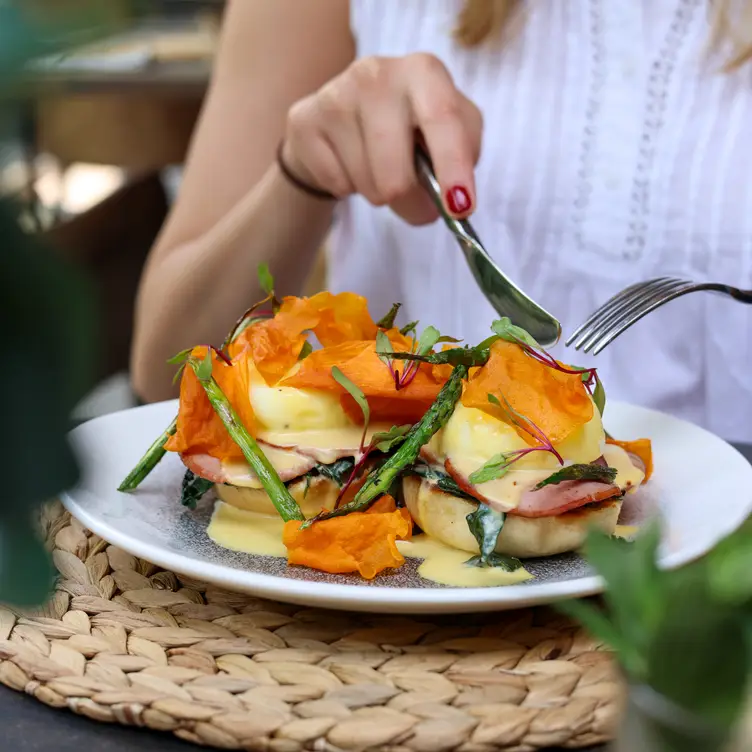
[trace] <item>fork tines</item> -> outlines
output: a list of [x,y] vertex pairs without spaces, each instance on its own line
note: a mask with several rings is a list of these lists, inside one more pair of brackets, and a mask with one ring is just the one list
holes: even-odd
[[689,291],[694,287],[693,283],[681,279],[669,277],[662,277],[631,285],[614,296],[592,314],[566,341],[567,346],[574,344],[575,349],[590,352],[596,355],[628,328],[648,313],[667,302]]

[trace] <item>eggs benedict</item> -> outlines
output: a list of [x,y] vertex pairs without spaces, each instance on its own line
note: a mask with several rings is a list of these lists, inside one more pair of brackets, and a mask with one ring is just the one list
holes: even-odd
[[470,375],[461,398],[447,424],[422,451],[421,458],[404,481],[404,498],[414,520],[426,534],[456,548],[477,554],[481,544],[470,520],[481,508],[494,512],[498,521],[492,551],[516,557],[546,556],[578,549],[593,526],[609,534],[614,532],[625,496],[648,478],[649,442],[621,445],[606,439],[599,407],[593,394],[598,384],[595,370],[572,368],[556,361],[521,331],[508,324],[495,327],[507,335],[492,343],[487,363]]

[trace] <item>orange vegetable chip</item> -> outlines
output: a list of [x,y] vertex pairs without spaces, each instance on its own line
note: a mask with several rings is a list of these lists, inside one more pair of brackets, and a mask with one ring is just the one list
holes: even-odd
[[[521,347],[513,343],[500,340],[493,344],[489,361],[471,377],[463,393],[462,402],[464,406],[480,409],[506,422],[510,422],[506,412],[488,401],[488,393],[497,397],[503,404],[502,394],[515,410],[536,424],[554,444],[559,443],[581,426],[588,422],[593,416],[593,404],[579,374],[562,373],[528,356]],[[521,437],[530,443],[536,443],[532,437],[521,429],[517,429]]]
[[[430,365],[421,364],[414,379],[404,388],[397,390],[394,379],[388,367],[377,355],[375,341],[347,342],[315,351],[301,362],[299,369],[279,383],[285,386],[323,390],[340,394],[344,408],[353,420],[362,423],[362,413],[350,395],[331,375],[332,366],[337,366],[349,380],[361,389],[368,400],[371,411],[371,419],[375,421],[391,421],[403,423],[413,423],[420,419],[436,398],[443,383],[434,379]],[[395,368],[402,368],[402,361],[394,361]]]
[[366,512],[354,512],[345,516],[319,521],[302,531],[300,521],[291,521],[284,524],[283,541],[288,550],[288,563],[308,567],[330,573],[346,573],[357,572],[366,579],[372,579],[380,572],[386,569],[399,567],[405,562],[396,545],[396,541],[408,539],[412,531],[412,521],[406,509],[397,509],[393,499],[387,496],[378,501]]
[[607,438],[605,443],[619,446],[626,451],[640,458],[645,466],[645,476],[642,483],[647,483],[653,472],[653,466],[652,445],[650,439],[639,439],[631,441],[618,441],[611,438]]
[[[190,367],[186,366],[182,377],[180,389],[180,407],[177,420],[177,432],[163,445],[169,451],[193,454],[208,454],[219,459],[243,459],[242,452],[232,439],[211,405],[201,384]],[[236,355],[230,367],[214,353],[212,375],[239,416],[246,429],[253,434],[256,427],[255,415],[249,400],[249,381],[253,367],[248,348]],[[206,356],[206,346],[193,348],[192,355],[200,359]]]

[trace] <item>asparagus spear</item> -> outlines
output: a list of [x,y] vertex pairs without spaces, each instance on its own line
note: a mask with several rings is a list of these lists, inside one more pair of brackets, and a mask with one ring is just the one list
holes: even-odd
[[304,515],[275,470],[256,442],[243,425],[241,420],[220,387],[211,375],[210,369],[207,375],[201,370],[206,362],[190,357],[187,364],[194,370],[207,395],[209,401],[233,440],[240,448],[246,460],[255,473],[283,521],[304,520]]
[[378,353],[379,355],[385,354],[394,359],[423,362],[435,365],[447,365],[457,366],[462,365],[469,367],[482,366],[488,361],[490,354],[490,345],[483,343],[475,347],[455,348],[439,352],[419,353],[400,352]]
[[125,492],[133,490],[144,480],[159,462],[166,452],[164,445],[168,438],[176,432],[177,424],[177,417],[171,423],[152,444],[144,455],[133,469],[122,482],[117,490]]
[[351,502],[328,513],[317,516],[316,520],[326,519],[364,510],[379,496],[386,492],[402,471],[416,460],[422,447],[429,441],[434,434],[444,426],[453,412],[462,392],[462,381],[467,375],[468,371],[466,365],[456,365],[453,370],[449,380],[442,388],[436,400],[420,421],[411,428],[399,449],[370,476]]

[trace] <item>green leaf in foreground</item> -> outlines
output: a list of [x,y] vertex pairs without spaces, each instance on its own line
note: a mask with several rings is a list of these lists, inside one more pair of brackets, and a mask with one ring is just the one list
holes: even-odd
[[567,481],[595,481],[605,483],[613,483],[617,474],[617,469],[592,463],[586,464],[574,464],[566,466],[555,472],[535,486],[535,491],[549,485],[555,485]]
[[370,420],[370,407],[363,391],[347,377],[336,365],[331,368],[331,375],[353,398],[360,408],[364,418],[364,426],[363,435],[361,441],[361,449],[365,441],[365,437]]
[[263,290],[269,295],[273,293],[275,285],[274,278],[272,275],[266,262],[261,262],[257,268],[257,274],[259,283]]
[[396,317],[401,307],[402,303],[394,303],[389,311],[375,324],[381,329],[391,329],[394,325]]

